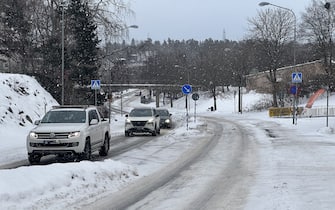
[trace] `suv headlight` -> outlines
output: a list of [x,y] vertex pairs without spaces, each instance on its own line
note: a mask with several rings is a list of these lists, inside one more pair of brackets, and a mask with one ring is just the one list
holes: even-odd
[[29,135],[31,139],[38,139],[38,134],[34,132],[30,132]]
[[152,124],[154,121],[154,119],[149,119],[147,122]]
[[132,123],[131,122],[131,120],[130,119],[126,119],[125,123],[128,124]]
[[71,132],[68,136],[68,138],[76,138],[80,136],[80,131],[75,131],[77,132]]

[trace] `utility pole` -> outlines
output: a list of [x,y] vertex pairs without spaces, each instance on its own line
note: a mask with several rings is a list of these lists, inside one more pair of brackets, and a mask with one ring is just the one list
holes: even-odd
[[65,3],[63,2],[61,2],[62,10],[61,23],[62,21],[61,28],[61,60],[61,84],[62,88],[61,93],[61,105],[64,105],[64,9]]

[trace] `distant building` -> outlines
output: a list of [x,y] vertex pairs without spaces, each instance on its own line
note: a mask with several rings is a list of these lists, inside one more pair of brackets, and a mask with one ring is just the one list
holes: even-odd
[[[320,59],[316,61],[310,62],[302,64],[299,64],[295,66],[282,67],[277,70],[277,79],[279,90],[283,91],[288,90],[292,83],[292,72],[301,72],[303,76],[303,80],[301,85],[305,85],[307,86],[311,79],[318,75],[326,74],[323,63]],[[246,76],[246,90],[255,90],[262,93],[271,93],[273,88],[271,83],[269,79],[269,71],[259,72],[260,73],[251,74]]]

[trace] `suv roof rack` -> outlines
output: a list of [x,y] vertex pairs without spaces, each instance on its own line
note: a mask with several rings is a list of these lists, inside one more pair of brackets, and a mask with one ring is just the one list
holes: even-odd
[[90,107],[90,105],[61,105],[57,106],[52,106],[53,109],[57,109],[68,108],[77,108],[88,109],[86,108]]

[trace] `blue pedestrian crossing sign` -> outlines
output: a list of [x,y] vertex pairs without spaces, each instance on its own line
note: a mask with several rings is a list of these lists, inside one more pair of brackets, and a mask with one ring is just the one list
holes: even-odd
[[292,83],[302,83],[302,73],[300,72],[296,72],[292,73]]
[[94,90],[100,89],[100,84],[101,84],[100,80],[91,80],[91,89]]

